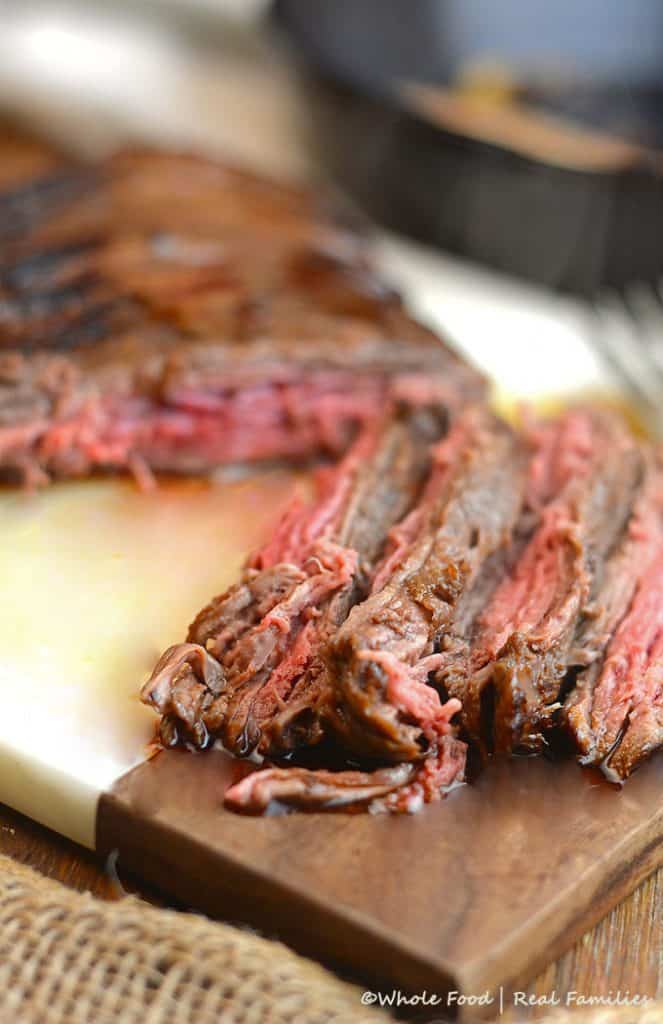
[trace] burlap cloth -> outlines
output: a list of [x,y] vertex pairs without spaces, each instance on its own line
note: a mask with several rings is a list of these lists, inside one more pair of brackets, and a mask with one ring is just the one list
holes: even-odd
[[[321,967],[298,956],[280,944],[197,915],[157,909],[133,897],[110,903],[70,890],[1,855],[0,860],[0,1021],[4,1024],[240,1024],[377,1024],[393,1019],[384,1012],[361,1006],[361,990],[340,980]],[[643,1011],[603,1011],[587,1015],[555,1015],[550,1021],[570,1020],[579,1024],[662,1024],[663,1003]]]

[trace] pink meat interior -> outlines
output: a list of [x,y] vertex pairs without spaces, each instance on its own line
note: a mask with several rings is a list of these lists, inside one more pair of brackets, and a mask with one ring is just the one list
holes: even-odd
[[532,508],[542,509],[540,523],[511,573],[506,576],[497,588],[480,618],[480,638],[473,656],[476,668],[496,658],[509,636],[518,631],[527,632],[547,618],[551,634],[561,629],[570,608],[556,606],[559,586],[569,554],[575,516],[573,503],[565,492],[566,485],[572,480],[587,477],[599,454],[591,416],[581,411],[571,411],[559,419],[536,428],[531,435],[536,447],[530,465],[527,487],[528,501]]
[[233,390],[214,392],[192,389],[175,391],[166,402],[139,395],[112,395],[90,397],[75,413],[0,429],[0,460],[14,452],[47,465],[54,462],[74,470],[78,464],[83,472],[94,466],[127,467],[136,456],[155,468],[175,471],[202,470],[223,464],[285,458],[305,458],[324,452],[340,455],[357,426],[377,418],[384,408],[385,380],[378,375],[357,375],[344,372],[313,372],[304,379],[265,381]]

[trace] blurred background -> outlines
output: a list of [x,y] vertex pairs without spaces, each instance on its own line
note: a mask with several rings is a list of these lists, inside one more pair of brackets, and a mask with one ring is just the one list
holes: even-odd
[[663,350],[660,277],[663,266],[663,195],[660,146],[663,139],[663,4],[656,0],[500,0],[167,0],[0,0],[0,109],[88,154],[100,153],[133,138],[218,153],[278,177],[302,179],[337,189],[369,227],[377,259],[423,319],[435,325],[494,378],[501,401],[593,394],[635,403],[648,428],[659,431]]

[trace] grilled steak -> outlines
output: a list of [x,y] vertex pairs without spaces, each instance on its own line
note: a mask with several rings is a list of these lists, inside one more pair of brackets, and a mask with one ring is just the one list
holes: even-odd
[[359,805],[367,807],[372,813],[387,811],[414,813],[425,802],[439,800],[444,790],[463,780],[466,748],[463,743],[447,735],[441,738],[436,756],[418,764],[405,762],[369,772],[353,770],[342,771],[310,770],[301,767],[269,768],[252,773],[231,787],[225,794],[225,806],[246,813],[261,813],[277,805],[297,808],[327,810]]
[[273,804],[322,808],[359,804],[372,810],[413,811],[463,778],[467,740],[486,751],[539,751],[553,728],[562,723],[574,739],[580,760],[621,781],[663,742],[663,471],[650,451],[633,441],[613,416],[577,410],[518,435],[486,410],[484,381],[409,314],[372,268],[362,236],[304,189],[282,186],[207,159],[154,152],[125,152],[95,164],[80,163],[44,146],[6,133],[0,164],[0,473],[36,484],[102,469],[127,470],[148,484],[153,470],[202,473],[228,462],[331,457],[335,464],[318,472],[316,500],[294,505],[267,544],[251,558],[239,582],[198,614],[185,641],[165,651],[142,697],[161,713],[161,741],[204,747],[219,738],[232,753],[278,759],[326,740],[344,753],[347,771],[270,764],[232,787],[225,800],[238,810],[259,811]]
[[52,476],[76,476],[98,467],[201,472],[227,462],[343,453],[359,425],[378,418],[390,398],[448,401],[450,396],[479,397],[484,382],[433,335],[408,317],[396,295],[386,287],[371,268],[362,238],[317,206],[307,190],[281,186],[206,159],[149,152],[124,153],[92,166],[79,164],[15,139],[6,141],[0,197],[0,470],[38,483]]
[[219,735],[228,749],[244,755],[257,748],[262,753],[281,753],[293,746],[293,735],[308,745],[321,738],[331,689],[319,654],[331,633],[344,619],[353,603],[366,594],[371,568],[382,549],[387,529],[409,509],[422,486],[429,464],[429,447],[446,430],[446,418],[438,407],[403,407],[397,413],[388,412],[382,426],[367,426],[341,463],[320,475],[317,501],[311,506],[294,505],[269,543],[250,560],[241,582],[213,601],[193,622],[186,643],[167,652],[143,690],[143,698],[163,714],[162,737],[170,743],[182,732],[200,746]]
[[435,467],[421,502],[391,534],[391,547],[375,575],[371,597],[353,609],[333,640],[328,657],[336,682],[335,731],[347,747],[390,761],[412,760],[434,751],[440,738],[448,733],[450,719],[462,708],[458,700],[443,701],[427,679],[446,658],[439,650],[443,637],[452,630],[456,613],[479,578],[486,562],[508,542],[520,511],[525,478],[524,450],[517,436],[483,410],[472,410],[457,421],[450,434],[435,450]]
[[578,675],[575,687],[566,699],[563,715],[573,736],[583,764],[601,765],[610,779],[624,779],[646,756],[663,743],[663,710],[661,682],[663,669],[661,638],[663,630],[663,482],[659,468],[648,459],[641,488],[626,530],[605,566],[603,582],[579,640],[585,670]]
[[529,474],[527,506],[521,528],[527,539],[516,538],[516,562],[494,591],[480,615],[474,635],[454,647],[442,669],[440,682],[463,703],[463,723],[469,736],[488,749],[538,751],[543,743],[546,729],[550,727],[569,668],[583,664],[582,636],[605,574],[604,565],[624,534],[643,476],[643,453],[614,417],[574,411],[539,431]]
[[[368,426],[324,484],[315,507],[293,509],[265,547],[252,560],[241,583],[209,606],[193,624],[186,644],[167,652],[144,694],[165,716],[161,725],[166,742],[180,734],[200,744],[217,735],[237,754],[257,749],[271,758],[330,738],[347,753],[348,771],[271,765],[230,787],[225,802],[235,809],[257,813],[272,805],[323,809],[361,805],[375,811],[413,812],[463,779],[467,746],[456,736],[459,719],[466,737],[485,751],[538,751],[560,719],[573,734],[583,763],[602,764],[610,778],[622,779],[663,742],[663,493],[661,471],[650,450],[634,441],[615,417],[593,411],[573,411],[520,437],[478,405],[454,417],[448,434],[432,446],[430,459],[421,455],[433,438],[429,408],[417,409],[429,425],[394,454],[388,439],[403,419],[378,432]],[[389,514],[384,513],[383,487],[403,500],[388,502]]]
[[604,708],[604,723],[600,730],[596,750],[604,751],[614,735],[615,741],[606,754],[602,769],[612,781],[622,781],[652,753],[663,745],[663,552],[660,548],[641,579],[628,615],[621,624],[609,647],[595,696],[595,703]]
[[260,813],[275,805],[303,808],[307,810],[341,808],[356,804],[368,804],[390,794],[411,782],[417,772],[414,764],[401,764],[372,772],[348,771],[309,770],[300,767],[270,768],[252,773],[231,787],[225,795],[225,804],[233,809],[245,812]]

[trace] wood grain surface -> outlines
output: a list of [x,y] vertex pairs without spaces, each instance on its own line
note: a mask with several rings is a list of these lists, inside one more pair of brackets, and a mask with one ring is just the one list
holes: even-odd
[[[475,784],[456,790],[444,803],[412,817],[329,814],[244,818],[222,809],[223,792],[233,773],[232,761],[218,750],[197,757],[171,750],[129,773],[101,798],[96,846],[105,853],[118,848],[120,861],[191,906],[277,934],[304,953],[328,959],[381,988],[395,984],[410,991],[456,989],[476,994],[503,986],[508,1006],[512,989],[518,990],[662,863],[663,811],[660,801],[663,760],[656,758],[618,792],[570,763],[554,764],[541,759],[495,761]],[[607,966],[620,980],[632,954],[625,947]]]
[[[569,951],[552,963],[524,988],[528,995],[541,996],[555,991],[564,993],[573,990],[601,996],[620,988],[663,998],[663,869],[653,875],[596,926],[581,937]],[[0,851],[79,891],[90,891],[101,899],[116,899],[121,895],[114,879],[106,870],[100,858],[0,804]],[[152,902],[163,902],[154,891],[132,877],[119,865],[122,886]],[[506,1022],[533,1018],[538,1014],[536,1008],[524,1011],[508,1010],[502,1019]]]

